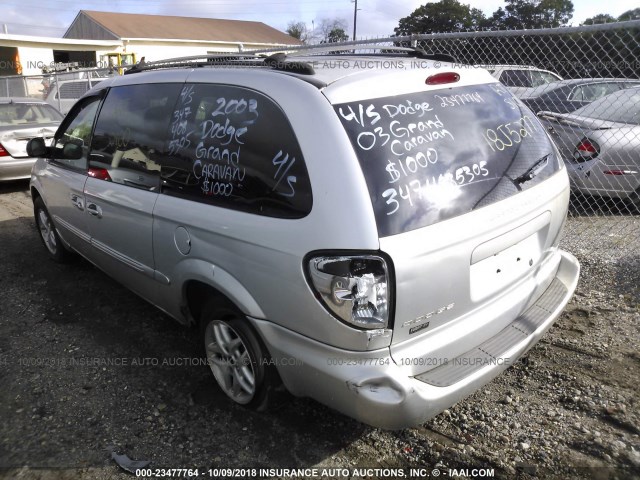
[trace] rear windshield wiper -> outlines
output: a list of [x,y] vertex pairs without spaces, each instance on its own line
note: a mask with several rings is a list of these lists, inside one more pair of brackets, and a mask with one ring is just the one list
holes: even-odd
[[516,185],[520,185],[529,181],[536,177],[548,164],[551,152],[540,159],[522,175],[514,179],[514,183],[516,183]]

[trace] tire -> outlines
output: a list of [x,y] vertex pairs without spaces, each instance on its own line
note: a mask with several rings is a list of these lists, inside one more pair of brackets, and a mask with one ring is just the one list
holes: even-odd
[[69,252],[64,245],[41,198],[37,197],[34,201],[34,214],[36,226],[40,234],[40,238],[48,252],[50,257],[56,262],[63,263],[67,261],[69,257]]
[[261,411],[265,410],[273,403],[280,382],[278,374],[264,344],[241,313],[231,308],[221,308],[211,300],[203,307],[200,325],[205,353],[215,379],[221,389],[231,400],[249,409]]

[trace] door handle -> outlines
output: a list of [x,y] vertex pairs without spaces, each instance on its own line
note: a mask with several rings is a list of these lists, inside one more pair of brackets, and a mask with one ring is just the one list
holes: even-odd
[[82,198],[76,194],[72,193],[70,194],[71,202],[80,210],[84,210],[84,202]]
[[87,212],[92,215],[98,218],[102,218],[102,209],[97,205],[93,203],[88,203],[87,206]]

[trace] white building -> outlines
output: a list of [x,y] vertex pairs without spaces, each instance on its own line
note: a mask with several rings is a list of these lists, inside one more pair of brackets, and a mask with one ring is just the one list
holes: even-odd
[[[148,61],[159,60],[165,58],[213,53],[236,52],[255,49],[276,48],[293,45],[301,45],[300,41],[261,22],[173,16],[135,14],[89,11],[81,10],[72,23],[63,37],[67,39],[120,42],[114,53],[134,54],[138,61],[143,57]],[[101,61],[100,56],[111,52],[98,51],[96,60]]]
[[62,38],[0,34],[0,76],[15,75],[40,75],[44,67],[50,68],[55,64],[75,63],[81,68],[104,67],[124,61],[131,63],[145,57],[146,62],[174,57],[273,48],[302,44],[298,40],[261,22],[184,17],[88,11],[81,10]]
[[[58,38],[5,34],[0,34],[0,76],[13,75],[34,75],[41,74],[44,67],[50,68],[54,63],[74,61],[85,63],[87,67],[96,67],[96,52],[116,51],[122,47],[122,42],[115,40],[107,41],[75,40]],[[93,61],[93,65],[88,64]]]

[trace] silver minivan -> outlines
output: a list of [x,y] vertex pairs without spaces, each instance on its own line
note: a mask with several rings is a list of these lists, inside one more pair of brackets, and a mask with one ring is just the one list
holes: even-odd
[[33,170],[31,185],[36,223],[48,252],[56,260],[64,260],[70,250],[76,252],[179,321],[200,328],[209,365],[218,385],[233,401],[254,409],[264,409],[284,387],[294,395],[310,397],[370,425],[392,429],[418,425],[486,384],[535,344],[560,314],[575,290],[580,268],[575,258],[557,247],[568,208],[569,182],[558,151],[533,113],[485,71],[442,62],[420,52],[360,55],[356,54],[185,59],[139,65],[123,76],[107,79],[85,95],[68,114],[50,146],[35,138],[28,148],[40,157]]

